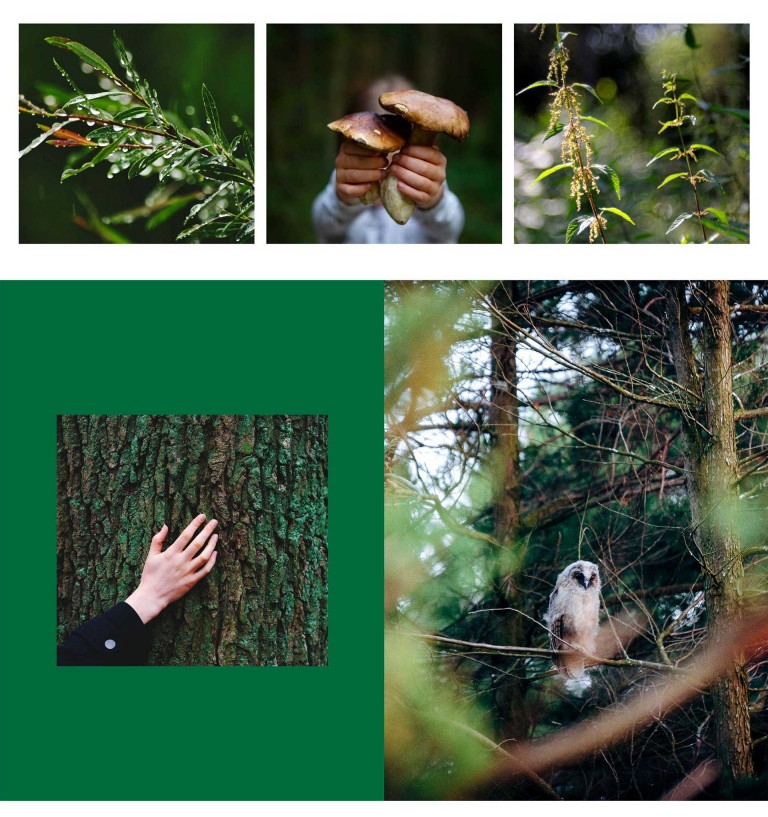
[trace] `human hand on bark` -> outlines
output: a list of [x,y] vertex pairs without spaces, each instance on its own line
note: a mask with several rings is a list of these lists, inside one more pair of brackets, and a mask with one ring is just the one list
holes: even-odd
[[398,179],[398,189],[412,200],[420,209],[429,209],[437,204],[442,197],[446,178],[446,158],[437,147],[429,146],[407,145],[395,156],[388,171]]
[[169,528],[164,524],[160,531],[153,536],[138,588],[125,600],[134,609],[145,624],[155,617],[171,603],[184,595],[212,570],[217,558],[215,549],[219,534],[212,534],[218,523],[214,518],[194,537],[195,532],[206,519],[205,514],[199,514],[185,529],[166,551],[161,550]]

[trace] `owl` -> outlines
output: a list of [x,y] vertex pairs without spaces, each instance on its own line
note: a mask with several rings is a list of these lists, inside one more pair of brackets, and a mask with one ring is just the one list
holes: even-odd
[[585,657],[578,653],[569,652],[573,647],[595,654],[601,587],[598,565],[580,559],[564,569],[557,578],[555,588],[550,597],[548,616],[551,649],[564,652],[553,657],[555,666],[564,678],[578,678],[584,673]]

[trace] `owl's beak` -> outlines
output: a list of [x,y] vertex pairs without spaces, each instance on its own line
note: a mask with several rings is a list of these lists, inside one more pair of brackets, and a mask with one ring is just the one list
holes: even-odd
[[584,575],[582,575],[580,582],[580,583],[584,589],[587,589],[588,587],[589,582],[588,578]]

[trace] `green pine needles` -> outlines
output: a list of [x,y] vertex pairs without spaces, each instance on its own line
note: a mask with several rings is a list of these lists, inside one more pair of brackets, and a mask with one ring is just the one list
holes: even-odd
[[114,49],[125,79],[118,75],[103,58],[82,44],[63,37],[47,37],[46,42],[72,53],[100,79],[101,91],[85,93],[55,59],[54,64],[75,94],[61,104],[42,107],[20,95],[19,112],[45,120],[37,126],[44,132],[19,153],[23,156],[44,143],[73,151],[61,178],[61,183],[104,162],[109,179],[124,173],[130,180],[137,176],[156,177],[156,185],[139,208],[107,218],[100,218],[91,202],[80,195],[88,217],[79,221],[109,242],[127,241],[113,226],[145,218],[148,231],[189,206],[184,228],[176,238],[197,243],[206,239],[233,242],[253,242],[254,230],[254,149],[245,127],[231,141],[225,133],[215,101],[204,83],[201,90],[207,128],[188,127],[178,115],[162,108],[156,93],[138,72],[132,58],[117,34],[113,32]]
[[693,142],[687,143],[683,127],[696,127],[696,115],[684,113],[688,101],[700,106],[698,99],[690,93],[679,93],[677,75],[664,70],[662,74],[662,87],[665,94],[653,104],[654,109],[661,104],[670,106],[673,119],[658,123],[662,126],[659,133],[674,129],[678,135],[679,145],[660,150],[648,163],[649,165],[664,157],[669,157],[670,161],[683,160],[687,169],[669,174],[658,186],[658,190],[672,182],[687,181],[691,185],[694,204],[694,209],[677,216],[667,231],[668,235],[686,221],[695,217],[704,243],[708,243],[707,224],[706,216],[710,215],[717,219],[717,229],[728,228],[728,219],[722,210],[712,207],[702,208],[699,192],[699,186],[705,183],[713,184],[724,194],[723,186],[719,178],[708,170],[699,167],[694,171],[694,166],[698,161],[697,152],[706,152],[721,156],[720,152],[711,146]]
[[[586,129],[584,122],[607,128],[606,122],[582,112],[582,92],[586,92],[603,104],[594,87],[584,83],[567,81],[570,55],[564,44],[567,37],[574,36],[573,32],[560,32],[559,25],[555,25],[554,47],[549,56],[549,69],[547,78],[533,83],[520,91],[518,95],[534,88],[552,87],[549,128],[544,141],[562,133],[561,163],[545,170],[534,180],[534,184],[555,173],[566,170],[571,173],[570,197],[575,200],[576,210],[581,210],[583,201],[587,200],[591,214],[576,216],[567,225],[565,236],[566,243],[588,229],[589,242],[594,243],[598,238],[605,245],[608,223],[607,214],[621,218],[634,226],[634,222],[627,213],[615,207],[598,207],[597,196],[601,193],[597,176],[603,176],[608,180],[618,200],[621,200],[621,183],[618,173],[610,166],[593,162],[593,137]],[[543,38],[546,26],[540,23],[532,31],[540,30],[539,39]]]

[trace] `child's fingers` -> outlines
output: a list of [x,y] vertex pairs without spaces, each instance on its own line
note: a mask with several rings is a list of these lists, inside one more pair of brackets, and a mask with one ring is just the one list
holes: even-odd
[[380,154],[362,145],[356,144],[358,143],[345,142],[340,149],[340,154],[344,154],[352,156],[370,157],[377,158],[383,158]]
[[[430,163],[422,159],[406,155],[401,154],[394,160],[392,168],[402,168],[407,171],[440,183],[445,180],[445,170],[443,165]],[[407,178],[403,177],[404,182],[410,180]]]
[[445,166],[446,160],[444,155],[437,147],[431,146],[408,145],[399,152],[397,156],[403,158],[407,156],[424,161],[430,164],[441,165]]
[[384,178],[386,174],[383,170],[375,169],[346,169],[337,171],[337,182],[345,184],[369,184],[374,181],[378,181]]
[[394,165],[390,172],[401,182],[416,190],[423,191],[436,190],[437,181],[421,173],[409,169],[401,165]]
[[343,199],[348,199],[353,200],[362,197],[371,188],[371,184],[349,184],[337,182],[336,189],[339,196]]

